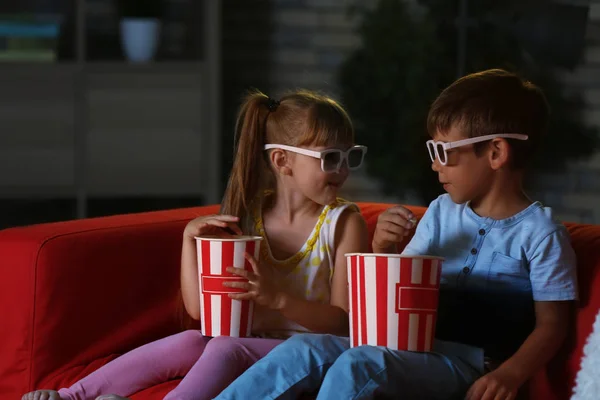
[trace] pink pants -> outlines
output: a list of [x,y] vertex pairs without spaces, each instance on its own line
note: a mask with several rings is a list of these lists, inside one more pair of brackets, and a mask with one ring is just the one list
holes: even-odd
[[133,350],[110,362],[68,388],[60,389],[59,394],[63,400],[92,400],[103,394],[116,394],[122,396],[129,396],[142,390],[178,377],[184,377],[177,387],[166,396],[164,400],[211,399],[217,395],[248,368],[282,341],[274,339],[220,337],[213,338],[205,337],[197,330],[190,330],[153,342]]

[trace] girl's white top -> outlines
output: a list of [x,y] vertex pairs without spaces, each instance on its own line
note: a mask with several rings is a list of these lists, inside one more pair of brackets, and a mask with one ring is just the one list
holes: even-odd
[[[360,211],[355,204],[339,199],[334,203],[324,207],[313,230],[300,250],[296,254],[285,260],[276,260],[271,253],[262,220],[262,214],[259,210],[254,216],[254,227],[256,234],[264,237],[260,247],[260,261],[274,268],[278,285],[285,286],[288,292],[298,297],[327,304],[330,302],[331,282],[335,265],[335,245],[334,241],[336,225],[342,213],[349,208]],[[311,332],[306,328],[286,318],[279,312],[259,305],[255,305],[252,331],[255,336],[270,338],[286,338],[297,333]]]

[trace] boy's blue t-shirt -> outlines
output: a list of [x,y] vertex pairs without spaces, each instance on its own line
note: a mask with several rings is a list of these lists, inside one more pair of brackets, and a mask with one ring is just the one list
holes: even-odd
[[[470,345],[460,347],[462,353],[471,346],[472,353],[483,350],[486,356],[498,361],[502,361],[514,354],[533,329],[535,324],[534,301],[565,301],[577,299],[576,259],[565,226],[553,219],[551,209],[536,202],[514,216],[502,220],[480,217],[466,204],[455,204],[446,193],[433,201],[418,225],[414,236],[402,253],[409,254],[441,256],[445,258],[442,268],[440,295],[436,333],[436,339]],[[465,358],[473,358],[476,354],[464,354]]]

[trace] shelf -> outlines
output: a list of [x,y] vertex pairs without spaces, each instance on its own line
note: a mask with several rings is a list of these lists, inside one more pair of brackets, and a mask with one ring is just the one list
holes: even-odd
[[[106,21],[90,20],[89,12],[102,14],[107,10],[93,9],[90,1],[77,1],[70,19],[66,45],[58,48],[59,62],[0,61],[0,80],[4,95],[0,97],[0,104],[9,118],[3,131],[4,159],[0,176],[0,199],[37,198],[76,198],[76,216],[86,217],[87,198],[97,196],[158,196],[202,198],[211,203],[219,201],[220,109],[220,21],[221,5],[219,1],[205,0],[202,5],[194,0],[185,0],[199,16],[192,18],[198,31],[191,37],[189,58],[166,58],[174,48],[164,54],[158,53],[156,61],[148,63],[131,63],[121,57],[119,51],[102,51],[92,54],[91,49],[105,50],[107,46],[119,46],[118,37],[92,34],[93,29],[103,31]],[[22,5],[22,0],[12,0],[15,4]],[[182,4],[184,0],[170,0]]]
[[87,62],[80,64],[72,62],[50,63],[16,62],[0,62],[0,72],[4,73],[19,72],[43,72],[47,71],[52,72],[56,71],[65,72],[75,72],[81,69],[85,72],[96,73],[194,73],[203,72],[206,66],[206,62],[195,60],[197,61],[169,61],[145,63],[130,63],[126,61],[104,62]]
[[185,61],[141,63],[131,63],[124,61],[120,62],[88,62],[83,64],[84,71],[97,74],[104,73],[200,73],[204,71],[205,67],[205,63],[201,61]]
[[56,198],[74,198],[77,192],[77,188],[73,185],[65,186],[59,185],[38,186],[40,185],[30,186],[8,186],[0,185],[0,201],[6,199],[33,199]]
[[69,73],[76,72],[79,67],[76,63],[69,62],[59,63],[49,63],[17,62],[0,62],[0,74],[18,73]]

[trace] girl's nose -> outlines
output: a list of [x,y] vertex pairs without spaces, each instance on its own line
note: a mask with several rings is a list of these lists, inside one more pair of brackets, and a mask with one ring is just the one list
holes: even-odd
[[344,159],[341,164],[340,169],[344,169],[349,170],[348,160],[346,159]]

